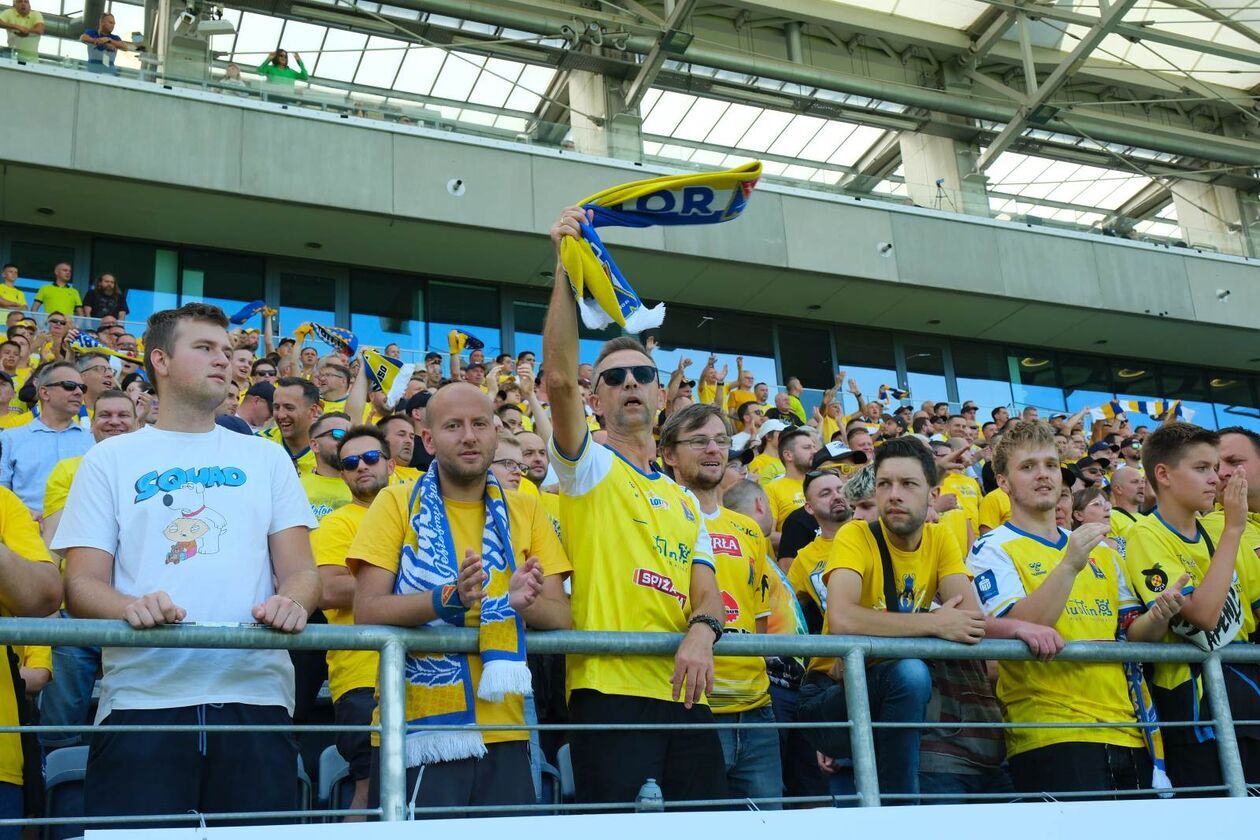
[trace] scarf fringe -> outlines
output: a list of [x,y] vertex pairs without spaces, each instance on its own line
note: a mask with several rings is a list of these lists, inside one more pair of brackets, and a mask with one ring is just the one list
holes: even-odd
[[532,693],[532,677],[529,667],[525,662],[500,659],[484,662],[477,692],[478,698],[490,702],[502,702],[508,694],[525,696]]
[[482,735],[476,731],[448,731],[426,732],[408,732],[405,741],[405,763],[408,768],[470,758],[482,758],[487,751]]
[[[664,302],[652,307],[643,306],[634,310],[626,319],[625,332],[635,334],[660,327],[663,323],[666,314]],[[600,330],[616,323],[594,299],[583,297],[578,302],[579,313],[584,326],[593,330]]]

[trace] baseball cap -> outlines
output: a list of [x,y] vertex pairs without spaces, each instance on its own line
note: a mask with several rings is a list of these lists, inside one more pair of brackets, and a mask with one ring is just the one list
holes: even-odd
[[908,426],[906,418],[899,414],[895,414],[890,419],[897,424],[902,431],[906,430]]
[[1097,466],[1105,469],[1111,462],[1107,459],[1102,459],[1093,457],[1088,455],[1076,462],[1072,467],[1079,477],[1082,470]]
[[424,361],[426,364],[431,361],[436,360],[440,361],[442,357],[440,353],[431,351],[425,354]]
[[865,452],[852,450],[839,441],[835,441],[827,444],[815,454],[811,464],[811,469],[817,469],[828,463],[847,461],[859,465],[867,463],[868,457]]
[[1121,449],[1129,447],[1139,448],[1141,447],[1141,443],[1140,439],[1134,436],[1130,436],[1123,439],[1120,443]]
[[746,465],[750,463],[754,456],[754,452],[750,446],[751,436],[746,432],[741,432],[732,436],[730,445],[728,451],[728,461],[733,463],[737,462]]
[[291,337],[286,337],[279,340],[277,346],[282,346],[286,344],[296,344],[296,340]]
[[254,396],[262,398],[270,405],[274,400],[275,387],[272,383],[263,381],[254,384],[246,391],[246,396]]
[[789,427],[782,420],[771,419],[764,422],[757,433],[756,441],[759,443],[768,435],[777,432],[782,432]]
[[409,412],[413,410],[426,407],[431,395],[428,391],[422,391],[413,395],[401,406],[401,410],[405,412]]

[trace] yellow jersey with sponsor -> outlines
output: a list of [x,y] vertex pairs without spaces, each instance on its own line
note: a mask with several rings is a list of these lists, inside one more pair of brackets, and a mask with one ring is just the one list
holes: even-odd
[[[355,574],[364,562],[397,575],[399,567],[399,556],[404,543],[416,550],[416,534],[410,522],[410,506],[414,485],[391,485],[381,490],[363,518],[347,553],[347,567]],[[544,513],[535,500],[512,491],[505,491],[512,545],[518,565],[533,555],[539,558],[544,575],[565,574],[571,571],[569,563]],[[466,502],[444,499],[456,556],[463,558],[467,549],[482,552],[485,516],[484,501]],[[475,712],[477,724],[522,724],[524,720],[523,696],[510,694],[498,703],[475,698]],[[486,744],[529,739],[529,732],[522,730],[483,731]],[[427,688],[407,683],[407,719],[415,718],[416,700]],[[469,660],[474,697],[481,677],[482,665],[480,656],[470,655]],[[480,609],[478,605],[465,610],[465,627],[479,627]],[[372,721],[379,724],[379,708]],[[378,736],[373,734],[373,742],[378,743]]]
[[[725,628],[727,633],[756,633],[756,619],[769,617],[769,579],[766,564],[768,541],[755,521],[740,513],[720,507],[711,515],[702,513],[710,536],[717,580],[725,608]],[[714,691],[709,698],[714,714],[730,714],[748,711],[770,704],[769,681],[764,657],[715,657]]]
[[[997,693],[1008,722],[1096,723],[1136,720],[1135,711],[1122,663],[1000,661]],[[1020,530],[1009,522],[979,538],[967,559],[982,608],[990,615],[1003,616],[1022,598],[1035,591],[1064,558],[1069,534],[1061,528],[1056,542]],[[1062,612],[1054,627],[1066,641],[1115,641],[1122,611],[1135,605],[1116,552],[1103,544],[1092,550],[1086,567],[1076,576]],[[1007,729],[1008,756],[1059,743],[1078,742],[1104,743],[1125,747],[1142,747],[1144,742],[1137,729],[1080,728]]]
[[776,531],[781,530],[784,522],[791,513],[804,505],[805,499],[802,480],[792,478],[787,475],[783,475],[764,485],[769,501]]
[[[888,537],[888,533],[881,520],[880,527],[888,547],[894,576],[893,591],[897,593],[897,611],[904,613],[927,612],[938,592],[940,580],[953,575],[970,576],[955,538],[940,524],[925,524],[918,548],[912,551],[899,550]],[[887,611],[885,593],[883,564],[878,545],[867,521],[855,520],[842,526],[832,544],[830,556],[822,574],[822,584],[826,585],[831,574],[839,569],[847,569],[857,573],[863,582],[858,606],[879,611]],[[811,662],[811,670],[828,670],[831,666],[831,660],[818,663]],[[830,631],[824,619],[824,634]]]
[[299,474],[300,482],[310,504],[312,512],[318,522],[326,516],[345,505],[350,504],[353,498],[349,488],[341,477],[327,477],[312,471]]
[[785,468],[778,457],[768,452],[764,452],[755,456],[748,466],[748,471],[756,475],[759,483],[764,487],[771,481],[785,474]]
[[[588,433],[575,456],[560,452],[551,441],[552,465],[559,480],[561,534],[573,566],[571,603],[575,630],[685,632],[691,612],[690,595],[692,568],[698,564],[715,570],[710,538],[694,496],[659,471],[643,472],[612,449],[594,442]],[[672,701],[670,678],[674,670],[673,656],[572,655],[567,656],[567,690],[591,689],[610,695],[625,695]]]
[[[0,541],[19,558],[26,561],[54,563],[53,558],[40,536],[39,529],[28,510],[14,493],[5,488],[0,488]],[[20,736],[17,732],[0,734],[0,782],[23,786],[23,756]],[[0,645],[0,673],[0,725],[15,726],[19,724],[17,699],[14,689],[14,682],[7,670],[11,667],[8,646]]]
[[[316,565],[346,568],[349,549],[368,510],[365,506],[350,502],[321,518],[319,527],[310,532],[311,545]],[[374,651],[347,651],[329,650],[326,654],[329,688],[333,703],[348,691],[359,688],[374,688],[377,683],[379,654]],[[330,608],[323,610],[329,624],[340,625],[354,625],[353,608]]]
[[978,530],[994,530],[1011,518],[1011,509],[1009,495],[999,487],[984,495],[980,503],[978,513]]
[[980,484],[973,477],[960,473],[951,473],[944,476],[941,483],[940,494],[953,493],[959,506],[966,514],[973,525],[978,526],[979,522],[979,505],[983,494]]
[[[1224,526],[1224,512],[1209,514],[1196,523],[1196,534],[1193,540],[1187,539],[1164,520],[1157,511],[1143,518],[1126,532],[1125,567],[1141,609],[1145,609],[1185,573],[1191,577],[1183,592],[1187,596],[1200,585],[1212,564],[1212,553],[1219,543]],[[1169,727],[1163,730],[1165,739],[1173,743],[1199,742],[1207,739],[1212,715],[1203,698],[1204,690],[1198,671],[1185,663],[1155,663],[1151,692],[1161,719],[1172,721],[1205,721],[1208,727]],[[1241,613],[1241,626],[1235,639],[1243,642],[1253,637],[1257,625],[1254,610],[1260,606],[1260,561],[1245,529],[1236,559],[1231,587],[1233,597],[1226,601],[1236,604]],[[1185,641],[1170,630],[1163,639],[1168,642]]]
[[47,518],[64,509],[71,485],[80,465],[83,456],[74,456],[57,462],[50,473],[46,483],[42,517]]

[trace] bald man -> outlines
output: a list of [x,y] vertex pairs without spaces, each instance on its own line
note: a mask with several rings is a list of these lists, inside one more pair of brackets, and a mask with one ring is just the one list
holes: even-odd
[[1116,537],[1123,537],[1126,531],[1142,517],[1141,509],[1145,500],[1146,481],[1142,472],[1133,467],[1122,466],[1113,473],[1110,486],[1112,509],[1110,514],[1111,534]]

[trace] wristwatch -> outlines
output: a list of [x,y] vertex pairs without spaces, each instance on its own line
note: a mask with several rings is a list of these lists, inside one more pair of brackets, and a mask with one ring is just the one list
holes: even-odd
[[718,620],[711,616],[706,614],[695,614],[688,620],[688,628],[697,624],[705,624],[715,635],[714,644],[721,640],[724,632],[723,626]]

